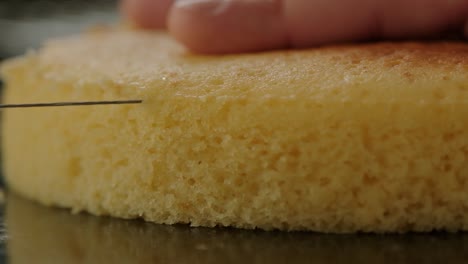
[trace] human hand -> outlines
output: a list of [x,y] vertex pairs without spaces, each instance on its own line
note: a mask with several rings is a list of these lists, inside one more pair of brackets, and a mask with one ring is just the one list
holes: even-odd
[[468,35],[468,0],[178,0],[122,0],[122,12],[137,25],[144,28],[167,28],[174,37],[194,52],[205,53],[225,53],[248,52],[291,47],[302,48],[331,43],[372,39],[394,39],[427,37],[453,30]]

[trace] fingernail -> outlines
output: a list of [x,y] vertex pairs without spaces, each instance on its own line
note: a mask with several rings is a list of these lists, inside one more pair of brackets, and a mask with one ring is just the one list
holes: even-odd
[[213,15],[218,15],[224,13],[229,7],[233,1],[231,0],[176,0],[175,4],[173,5],[177,8],[188,8],[192,9],[197,8],[203,9]]
[[182,8],[191,7],[195,5],[202,4],[211,4],[217,1],[209,0],[176,0],[174,6],[178,8]]

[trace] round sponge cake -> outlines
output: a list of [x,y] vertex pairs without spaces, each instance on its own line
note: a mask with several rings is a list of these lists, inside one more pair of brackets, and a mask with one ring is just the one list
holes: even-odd
[[163,33],[119,30],[109,30],[51,41],[38,51],[7,62],[2,71],[6,86],[4,102],[15,103],[125,99],[144,99],[143,104],[5,110],[3,114],[3,164],[7,181],[12,190],[44,204],[70,208],[75,212],[81,211],[124,218],[139,218],[158,223],[188,223],[194,226],[230,226],[250,228],[336,232],[392,232],[446,230],[468,230],[468,43],[382,43],[325,47],[299,51],[279,51],[255,54],[220,56],[198,56],[191,54]]

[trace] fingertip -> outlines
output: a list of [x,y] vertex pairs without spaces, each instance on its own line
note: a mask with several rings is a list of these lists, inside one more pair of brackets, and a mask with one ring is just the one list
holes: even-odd
[[195,52],[205,53],[209,52],[212,46],[217,46],[217,44],[213,43],[217,41],[215,29],[210,25],[206,16],[213,8],[214,3],[210,1],[203,2],[199,1],[195,4],[186,3],[191,1],[176,1],[172,9],[170,10],[168,18],[168,30],[174,38],[185,45],[191,50]]
[[279,1],[264,0],[256,1],[241,0],[231,1],[207,0],[186,0],[182,1],[177,1],[171,10],[168,21],[168,28],[172,35],[194,52],[208,54],[231,53],[248,52],[278,48],[284,46],[287,42],[278,6]]
[[172,5],[175,0],[122,0],[120,3],[120,9],[124,16],[126,17],[136,25],[143,28],[160,29],[166,28],[167,22],[167,16]]

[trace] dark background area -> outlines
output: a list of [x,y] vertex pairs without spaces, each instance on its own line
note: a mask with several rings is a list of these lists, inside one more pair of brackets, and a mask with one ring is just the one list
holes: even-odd
[[38,47],[42,41],[48,38],[76,33],[96,23],[111,22],[118,19],[118,15],[116,11],[116,0],[0,0],[0,59],[21,54],[30,49]]

